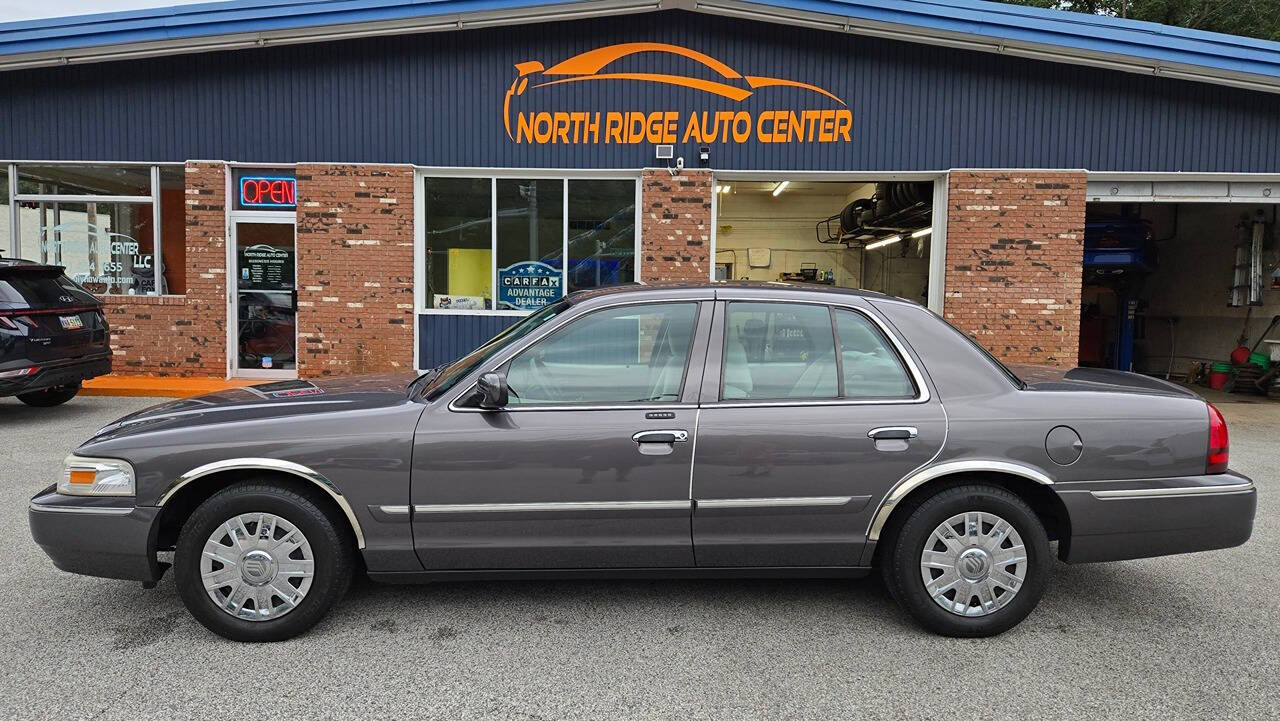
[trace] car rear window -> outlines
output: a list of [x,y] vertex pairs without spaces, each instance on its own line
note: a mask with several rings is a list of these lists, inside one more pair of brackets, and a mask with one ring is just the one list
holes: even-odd
[[51,268],[23,269],[8,269],[0,274],[0,302],[33,307],[70,304],[82,302],[84,290],[77,286],[58,269]]

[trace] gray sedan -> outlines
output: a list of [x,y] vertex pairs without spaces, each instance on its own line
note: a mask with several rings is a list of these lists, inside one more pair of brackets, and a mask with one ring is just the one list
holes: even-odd
[[1133,374],[1094,370],[1008,369],[927,309],[886,296],[783,284],[707,284],[688,286],[630,286],[577,293],[534,313],[465,357],[414,379],[371,377],[326,382],[286,381],[163,404],[111,422],[68,456],[61,480],[33,497],[28,515],[33,536],[61,570],[155,584],[172,561],[178,591],[194,617],[219,635],[248,642],[287,639],[312,627],[343,596],[355,572],[392,582],[538,577],[859,577],[877,570],[900,605],[929,630],[959,637],[1002,633],[1028,615],[1044,592],[1055,540],[1059,559],[1073,564],[1227,548],[1248,540],[1257,501],[1253,481],[1227,469],[1228,431],[1218,410],[1179,386]]

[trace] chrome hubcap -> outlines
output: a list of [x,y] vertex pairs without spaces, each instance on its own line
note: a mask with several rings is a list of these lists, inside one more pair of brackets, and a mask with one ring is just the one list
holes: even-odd
[[247,513],[231,518],[213,531],[204,545],[200,567],[203,584],[212,601],[228,614],[244,620],[261,621],[277,618],[296,608],[310,589],[314,573],[314,558],[311,546],[303,533],[286,519],[267,513]]
[[1025,547],[1017,530],[1001,517],[991,513],[971,511],[953,516],[935,528],[925,543],[920,562],[921,576],[927,592],[939,606],[954,614],[971,617],[987,615],[1001,609],[1011,601],[1024,583],[1028,565]]

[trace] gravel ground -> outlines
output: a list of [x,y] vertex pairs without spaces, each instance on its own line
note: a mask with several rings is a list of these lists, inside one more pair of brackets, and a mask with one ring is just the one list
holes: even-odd
[[100,425],[151,400],[85,397],[55,409],[32,409],[0,398],[0,533],[11,541],[0,568],[0,718],[159,718],[295,716],[541,719],[933,718],[969,719],[1204,718],[1280,718],[1280,528],[1279,403],[1221,405],[1232,430],[1232,466],[1256,479],[1263,490],[1253,539],[1243,547],[1217,552],[1111,564],[1055,567],[1046,596],[1027,622],[994,640],[948,640],[919,632],[875,580],[458,583],[399,587],[360,582],[323,624],[302,638],[274,645],[239,645],[219,640],[186,615],[169,576],[150,592],[135,584],[74,576],[56,571],[28,536],[27,498],[54,478],[66,453]]

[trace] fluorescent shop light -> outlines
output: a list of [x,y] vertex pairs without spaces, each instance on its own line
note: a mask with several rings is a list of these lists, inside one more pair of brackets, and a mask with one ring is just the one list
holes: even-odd
[[927,227],[914,232],[911,235],[912,238],[917,238],[929,235],[933,232],[931,227]]
[[789,184],[788,180],[781,181],[773,190],[772,194],[775,198],[779,195],[784,191]]
[[865,250],[872,250],[898,242],[902,240],[902,235],[895,235],[869,244],[865,246]]

